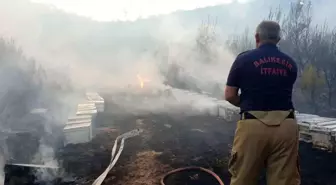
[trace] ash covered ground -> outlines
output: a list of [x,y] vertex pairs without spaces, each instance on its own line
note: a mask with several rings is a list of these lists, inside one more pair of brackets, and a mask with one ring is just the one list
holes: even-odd
[[202,166],[214,170],[228,180],[228,175],[224,170],[226,166],[230,145],[233,139],[235,124],[226,122],[224,119],[212,116],[187,116],[183,114],[145,114],[147,115],[114,114],[111,112],[119,112],[116,107],[107,105],[107,111],[98,116],[97,123],[99,127],[103,127],[98,135],[90,144],[69,145],[58,153],[59,158],[63,160],[63,164],[67,171],[80,178],[77,180],[82,184],[91,184],[93,180],[101,174],[110,160],[110,153],[116,137],[121,134],[139,127],[145,131],[141,135],[126,141],[124,150],[116,165],[105,180],[105,184],[122,185],[126,184],[151,185],[157,184],[164,174],[175,168],[187,166]]
[[[180,113],[168,114],[169,113],[133,115],[135,114],[120,114],[125,110],[113,104],[111,100],[106,99],[106,111],[97,116],[96,124],[98,135],[89,143],[73,145],[68,145],[58,151],[56,155],[67,175],[72,177],[71,182],[64,183],[65,179],[58,179],[52,184],[71,184],[90,185],[105,169],[110,161],[111,150],[113,146],[115,138],[121,134],[137,128],[145,130],[140,136],[126,140],[125,147],[123,152],[116,165],[111,171],[105,180],[103,184],[108,185],[123,185],[127,184],[138,185],[157,185],[164,174],[175,168],[190,166],[201,166],[212,170],[220,176],[225,184],[229,184],[230,175],[227,171],[227,164],[236,125],[234,121],[227,121],[219,117],[207,115],[192,115]],[[302,185],[332,185],[336,184],[336,155],[334,154],[314,149],[309,144],[301,143],[300,148],[302,181]],[[261,178],[261,184],[265,184],[263,176]]]
[[[225,184],[229,184],[229,174],[227,171],[227,163],[236,124],[215,116],[201,115],[187,116],[182,114],[165,114],[129,115],[113,114],[118,108],[107,101],[107,111],[99,116],[97,122],[98,126],[107,128],[101,129],[101,133],[90,143],[77,145],[68,145],[64,150],[59,152],[59,158],[63,160],[64,166],[68,172],[74,174],[78,179],[81,184],[91,184],[94,179],[104,170],[110,159],[110,153],[114,143],[114,140],[118,135],[136,128],[141,128],[145,130],[141,135],[126,141],[125,148],[119,160],[106,179],[104,184],[122,185],[126,184],[143,185],[150,185],[157,184],[162,176],[167,172],[178,167],[191,166],[202,166],[213,170],[222,178]],[[309,144],[301,143],[300,147],[302,182],[303,185],[331,185],[336,184],[336,155],[334,154],[314,149]],[[261,177],[262,184],[265,184],[263,178]]]

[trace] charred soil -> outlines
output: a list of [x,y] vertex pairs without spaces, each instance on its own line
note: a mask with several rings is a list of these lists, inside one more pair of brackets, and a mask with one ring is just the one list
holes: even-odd
[[[122,116],[114,115],[111,113],[105,113],[100,115],[97,121],[99,126],[113,128],[104,130],[89,144],[84,144],[80,146],[67,146],[62,157],[69,170],[78,177],[86,179],[89,185],[102,171],[109,161],[110,153],[114,140],[117,135],[136,128],[141,128],[145,130],[140,136],[127,140],[125,146],[123,153],[114,169],[110,172],[104,184],[122,185],[126,184],[143,185],[156,185],[165,173],[176,168],[188,166],[198,166],[207,168],[212,170],[220,176],[225,184],[229,184],[229,174],[227,170],[227,164],[234,135],[235,126],[235,122],[228,122],[223,119],[211,116],[183,116],[155,114],[143,116],[128,115]],[[312,148],[310,144],[301,143],[300,148],[300,156],[302,180],[302,185],[331,185],[336,183],[336,154],[330,153]],[[261,177],[261,184],[265,184],[264,177]]]
[[[110,161],[111,150],[117,136],[121,134],[137,128],[141,128],[145,131],[139,136],[126,140],[124,150],[116,165],[111,171],[105,180],[103,184],[108,185],[123,185],[127,184],[138,185],[158,185],[161,178],[168,172],[176,168],[188,166],[199,166],[212,170],[221,177],[225,184],[229,184],[229,174],[227,171],[227,164],[236,125],[234,122],[229,122],[217,117],[204,115],[200,116],[193,116],[161,114],[134,115],[130,114],[113,114],[115,107],[107,107],[107,112],[99,114],[96,121],[98,129],[96,137],[89,143],[73,145],[68,145],[57,152],[57,156],[66,172],[72,176],[74,181],[72,184],[89,185],[104,171]],[[336,155],[315,149],[306,143],[301,143],[300,148],[302,183],[304,185],[332,185],[336,184]],[[261,177],[262,184],[266,183]]]

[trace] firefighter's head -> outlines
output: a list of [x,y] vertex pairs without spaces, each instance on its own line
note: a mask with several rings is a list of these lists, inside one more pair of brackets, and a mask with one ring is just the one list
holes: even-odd
[[280,41],[281,37],[281,30],[280,26],[277,22],[273,21],[263,21],[257,26],[255,35],[256,45],[258,47],[262,44],[269,43],[273,44],[277,44]]

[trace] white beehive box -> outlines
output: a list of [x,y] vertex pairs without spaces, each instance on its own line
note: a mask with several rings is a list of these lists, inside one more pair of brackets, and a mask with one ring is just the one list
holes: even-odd
[[75,125],[85,123],[91,122],[91,125],[93,123],[92,116],[88,117],[90,118],[84,119],[70,120],[68,120],[67,125]]
[[76,114],[77,117],[84,116],[91,116],[91,123],[92,127],[95,127],[95,122],[97,114],[97,110],[96,107],[81,107],[83,108],[78,108]]
[[77,107],[77,109],[92,109],[96,108],[95,104],[93,103],[89,103],[91,102],[83,104],[78,104]]
[[89,100],[90,103],[94,103],[96,107],[98,112],[104,112],[105,108],[104,104],[104,100]]
[[92,115],[82,115],[78,116],[73,116],[68,118],[68,124],[75,123],[81,123],[83,121],[91,120],[92,122]]
[[66,125],[64,129],[65,140],[64,144],[66,145],[71,143],[72,144],[85,143],[91,141],[92,137],[92,128],[90,120],[89,122],[84,123],[72,124]]
[[86,94],[87,98],[87,101],[85,101],[77,105],[77,109],[74,116],[68,118],[67,124],[64,128],[65,141],[65,145],[71,143],[75,144],[89,142],[93,137],[93,128],[98,110],[97,109],[97,104],[99,108],[99,110],[104,110],[104,100],[97,94],[99,93],[88,93]]
[[335,136],[336,138],[336,118],[333,118],[321,117],[317,115],[307,114],[297,113],[296,117],[298,121],[300,133],[300,140],[308,143],[312,143],[314,147],[330,151],[336,152],[336,144],[335,146],[336,141]]
[[77,109],[76,115],[78,116],[85,115],[90,115],[94,117],[97,113],[97,111],[96,107],[82,107],[84,108]]
[[86,93],[86,96],[89,103],[95,104],[96,107],[98,112],[103,112],[105,108],[104,105],[105,104],[104,100],[101,96],[100,97],[98,93]]

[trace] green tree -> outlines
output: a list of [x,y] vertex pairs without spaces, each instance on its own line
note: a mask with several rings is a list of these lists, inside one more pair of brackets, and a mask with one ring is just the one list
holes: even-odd
[[302,75],[300,79],[300,84],[302,92],[306,93],[309,101],[315,113],[319,112],[318,111],[318,96],[319,88],[323,87],[323,86],[325,83],[325,79],[317,69],[317,68],[312,65],[313,64],[307,64],[303,70]]
[[[334,101],[333,97],[336,92],[336,28],[332,29],[329,28],[327,23],[313,25],[312,21],[313,17],[312,11],[313,1],[308,1],[304,3],[299,1],[295,2],[292,2],[288,12],[283,12],[282,8],[271,9],[268,16],[265,18],[276,21],[281,25],[282,31],[281,40],[279,44],[279,48],[293,58],[297,62],[298,68],[298,83],[295,84],[294,88],[293,97],[297,108],[308,111],[313,109],[316,113],[319,107],[323,112],[327,109],[333,108]],[[228,39],[227,45],[234,55],[253,47],[253,37],[252,39],[253,33],[249,33],[247,28],[243,34],[235,34]]]

